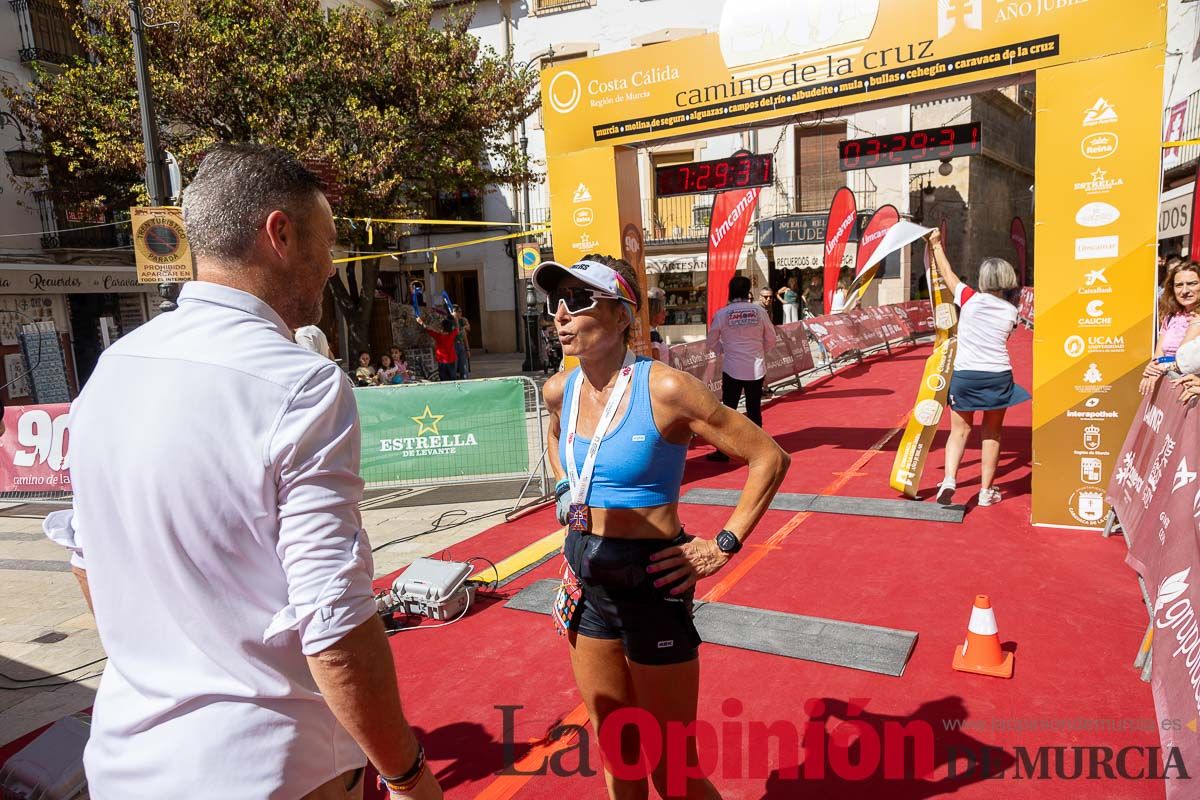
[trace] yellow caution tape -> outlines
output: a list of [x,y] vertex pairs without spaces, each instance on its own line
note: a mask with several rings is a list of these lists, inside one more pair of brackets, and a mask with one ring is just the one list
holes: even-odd
[[1200,139],[1191,139],[1189,140],[1163,142],[1161,146],[1165,149],[1166,148],[1200,145]]
[[521,227],[524,223],[516,222],[445,220],[412,219],[374,218],[361,218],[335,217],[335,219],[354,222],[365,222],[369,228],[372,222],[382,224],[431,225],[475,226],[486,227]]
[[430,252],[435,253],[442,250],[465,247],[480,244],[523,237],[549,232],[551,228],[545,227],[536,229],[460,242],[455,242],[449,244],[403,251],[397,251],[381,253],[374,253],[358,256],[335,259],[333,264],[341,264],[389,257]]

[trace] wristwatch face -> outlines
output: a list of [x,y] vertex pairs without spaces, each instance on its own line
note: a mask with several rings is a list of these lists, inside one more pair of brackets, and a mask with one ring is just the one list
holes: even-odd
[[718,546],[723,552],[730,553],[736,553],[740,548],[740,543],[736,536],[730,531],[722,530],[716,537],[716,542]]

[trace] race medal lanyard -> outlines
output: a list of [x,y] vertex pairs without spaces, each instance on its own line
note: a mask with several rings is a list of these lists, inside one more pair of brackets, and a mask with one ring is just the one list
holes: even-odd
[[574,446],[579,412],[581,389],[584,378],[581,371],[574,384],[571,397],[571,409],[568,420],[566,450],[567,474],[571,487],[571,502],[568,514],[568,526],[571,531],[586,532],[590,530],[590,510],[586,503],[595,468],[596,458],[603,439],[609,428],[632,377],[635,360],[634,354],[627,350],[619,375],[594,432],[581,471],[576,468],[575,450]]

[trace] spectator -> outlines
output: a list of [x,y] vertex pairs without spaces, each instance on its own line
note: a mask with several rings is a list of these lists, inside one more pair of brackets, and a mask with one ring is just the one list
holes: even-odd
[[400,348],[396,346],[392,346],[389,352],[389,356],[396,371],[391,380],[391,384],[402,384],[412,381],[404,351]]
[[819,273],[816,273],[810,280],[806,294],[809,313],[808,317],[818,317],[824,314],[823,284]]
[[848,279],[843,276],[839,280],[835,291],[832,298],[830,313],[836,314],[841,313],[846,309],[847,302],[849,298],[849,291],[850,283]]
[[364,350],[359,352],[358,359],[358,364],[355,370],[354,377],[355,385],[362,387],[376,385],[376,370],[371,361],[371,357],[369,352]]
[[956,486],[956,475],[977,411],[982,412],[982,476],[977,505],[984,507],[1001,502],[1000,492],[993,484],[999,457],[1003,421],[1007,408],[1029,400],[1029,393],[1014,382],[1006,343],[1017,323],[1017,308],[1005,298],[1018,284],[1015,272],[1008,262],[998,258],[985,258],[979,270],[979,291],[974,290],[956,276],[944,252],[939,231],[935,229],[929,235],[929,245],[938,269],[961,311],[958,326],[957,343],[949,392],[949,404],[954,413],[951,417],[951,431],[946,447],[945,475],[938,488],[937,502],[944,505],[951,504]]
[[[338,230],[317,178],[290,155],[258,145],[219,145],[207,153],[183,195],[183,216],[198,278],[183,286],[176,312],[160,315],[107,349],[72,409],[71,448],[74,507],[46,523],[72,532],[82,579],[108,659],[96,698],[84,760],[90,795],[95,798],[348,799],[361,797],[367,758],[392,782],[391,798],[441,798],[440,790],[401,708],[391,651],[373,599],[371,550],[359,510],[364,484],[359,472],[361,433],[354,395],[338,366],[295,345],[292,331],[318,320]],[[177,408],[190,408],[187,425],[178,425]],[[154,403],[130,403],[131,396],[154,397]],[[165,446],[130,446],[138,441],[169,443]]]
[[[724,355],[722,382],[722,401],[725,406],[737,410],[743,392],[746,397],[746,416],[757,425],[762,426],[761,404],[765,374],[766,352],[776,344],[777,338],[775,330],[762,306],[750,302],[751,281],[743,276],[736,276],[729,281],[729,304],[716,311],[708,332],[707,345],[710,352]],[[728,461],[729,457],[717,449],[705,458],[712,461]]]
[[385,386],[396,383],[395,379],[399,372],[398,368],[389,354],[380,355],[379,368],[376,374],[376,384]]
[[459,306],[455,305],[452,310],[452,317],[457,323],[457,336],[455,344],[456,360],[456,373],[457,379],[462,380],[469,378],[469,344],[468,335],[471,328],[469,320],[462,316]]
[[650,328],[651,356],[656,360],[669,364],[669,346],[658,329],[666,320],[666,295],[664,289],[653,287],[648,290],[648,311]]
[[800,295],[798,287],[798,281],[796,277],[789,277],[784,286],[775,294],[782,304],[783,318],[783,323],[787,324],[799,321],[799,307]]
[[1200,264],[1172,259],[1176,262],[1169,268],[1160,292],[1160,325],[1157,345],[1151,360],[1144,370],[1139,386],[1140,393],[1144,395],[1153,389],[1159,377],[1170,368],[1181,345],[1200,334],[1200,328],[1193,329],[1189,327],[1198,322],[1197,307],[1200,302]]
[[458,330],[453,318],[443,318],[438,329],[426,325],[421,318],[417,318],[417,322],[425,328],[427,334],[433,339],[435,346],[435,357],[438,367],[439,381],[455,381],[457,356],[456,351],[456,343],[458,339]]
[[332,360],[332,355],[326,335],[318,325],[306,325],[296,329],[294,336],[296,343],[309,350]]

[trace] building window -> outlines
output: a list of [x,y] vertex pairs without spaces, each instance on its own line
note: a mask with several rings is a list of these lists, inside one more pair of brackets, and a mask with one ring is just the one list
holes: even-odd
[[533,14],[537,15],[582,8],[587,8],[595,5],[596,0],[530,0],[530,4]]
[[432,200],[431,218],[439,220],[450,220],[483,221],[483,201],[482,192],[476,189],[460,188],[458,189],[438,189]]
[[116,224],[129,219],[128,210],[115,212],[96,202],[73,202],[60,198],[57,203],[48,191],[36,191],[35,196],[43,231],[42,246],[47,249],[68,248],[112,248],[128,246],[132,244],[129,225]]
[[796,132],[796,179],[798,212],[828,210],[837,190],[846,184],[846,177],[839,168],[837,143],[846,138],[846,123],[810,127],[797,127]]
[[74,57],[87,55],[72,31],[70,22],[62,6],[55,0],[10,0],[10,7],[16,15],[21,41],[19,55],[21,62],[41,61],[58,64],[68,64]]

